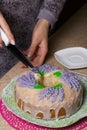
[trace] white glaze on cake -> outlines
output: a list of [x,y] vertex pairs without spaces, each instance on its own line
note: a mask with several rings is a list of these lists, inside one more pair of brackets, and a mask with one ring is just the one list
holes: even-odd
[[21,87],[18,81],[16,84],[15,91],[15,99],[19,107],[24,111],[31,114],[33,116],[37,118],[46,119],[54,119],[68,117],[76,112],[80,107],[82,103],[83,95],[83,90],[81,85],[79,83],[79,86],[77,92],[74,88],[70,88],[66,82],[61,79],[63,78],[59,77],[55,77],[54,72],[58,71],[59,72],[63,72],[60,70],[56,70],[48,73],[44,74],[43,79],[42,78],[39,74],[34,74],[36,81],[42,84],[42,85],[46,87],[44,89],[50,86],[53,86],[59,83],[62,83],[62,87],[64,91],[64,97],[62,101],[60,100],[59,99],[59,94],[57,97],[55,101],[53,103],[52,100],[52,96],[49,97],[51,98],[43,98],[41,101],[39,98],[39,92],[42,90],[40,89],[36,89],[27,87]]

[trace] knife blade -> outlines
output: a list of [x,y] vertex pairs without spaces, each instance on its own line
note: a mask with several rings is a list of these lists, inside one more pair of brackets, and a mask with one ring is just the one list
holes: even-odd
[[21,53],[15,45],[10,44],[10,43],[4,31],[0,28],[0,34],[3,41],[8,50],[12,52],[18,59],[28,67],[29,65],[30,68],[34,68],[34,67],[28,59]]

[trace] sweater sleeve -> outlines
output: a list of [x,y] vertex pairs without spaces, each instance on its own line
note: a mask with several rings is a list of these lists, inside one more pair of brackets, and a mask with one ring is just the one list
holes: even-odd
[[66,0],[43,0],[42,7],[41,5],[40,11],[38,15],[37,19],[44,19],[48,20],[51,25],[51,29],[52,29],[54,25],[57,21],[61,11],[62,11],[64,4]]

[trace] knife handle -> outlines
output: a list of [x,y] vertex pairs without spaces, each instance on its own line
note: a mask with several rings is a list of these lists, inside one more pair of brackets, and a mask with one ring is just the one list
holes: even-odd
[[28,61],[28,59],[16,48],[17,47],[9,43],[8,37],[7,36],[4,31],[0,28],[0,34],[3,41],[5,45],[17,58],[27,66],[30,66],[31,68],[35,67]]

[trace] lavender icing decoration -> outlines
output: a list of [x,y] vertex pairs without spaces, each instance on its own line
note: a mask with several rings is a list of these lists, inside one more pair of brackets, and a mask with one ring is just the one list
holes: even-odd
[[49,99],[52,95],[51,102],[51,103],[55,102],[59,94],[59,100],[62,101],[64,97],[64,93],[63,88],[56,88],[56,89],[53,87],[49,87],[39,92],[39,100],[41,100],[45,98]]
[[20,86],[23,87],[34,88],[34,87],[36,83],[34,75],[32,72],[28,72],[26,77],[26,75],[23,75],[16,80],[18,81]]
[[74,74],[67,71],[63,71],[62,73],[62,77],[61,77],[63,81],[65,81],[71,89],[72,88],[74,88],[77,92],[80,85],[80,83],[77,76]]
[[59,89],[55,89],[54,92],[54,93],[51,100],[52,103],[56,100],[59,93]]
[[63,88],[60,88],[59,91],[59,101],[63,101],[64,96],[64,92]]
[[59,68],[57,66],[53,66],[46,64],[45,64],[41,66],[34,67],[32,71],[36,73],[38,73],[37,69],[40,71],[49,72],[57,70]]
[[46,96],[46,98],[50,98],[50,96],[52,96],[54,92],[54,88],[52,87],[48,87],[45,89],[40,91],[39,94],[39,100],[41,100],[45,98]]

